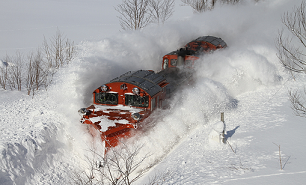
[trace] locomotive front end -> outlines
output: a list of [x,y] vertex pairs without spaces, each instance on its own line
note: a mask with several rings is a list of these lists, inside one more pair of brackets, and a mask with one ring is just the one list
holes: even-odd
[[126,73],[97,88],[93,93],[93,104],[89,107],[80,109],[79,112],[82,116],[81,123],[86,124],[91,128],[88,130],[95,130],[91,132],[100,131],[101,138],[105,143],[106,150],[119,144],[122,139],[132,136],[137,129],[144,127],[143,122],[156,108],[161,107],[166,96],[166,92],[165,88],[168,84],[164,77],[152,71],[144,70],[138,70],[140,71]]

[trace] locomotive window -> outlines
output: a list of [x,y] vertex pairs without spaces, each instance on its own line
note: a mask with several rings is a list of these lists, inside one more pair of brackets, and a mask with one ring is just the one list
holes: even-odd
[[170,65],[171,64],[173,66],[177,66],[177,59],[171,59]]
[[118,103],[118,94],[116,93],[107,93],[104,92],[100,93],[96,93],[95,98],[95,102],[97,103],[104,104],[108,104],[117,105]]
[[148,107],[149,103],[149,97],[147,96],[143,96],[143,97],[136,95],[125,94],[125,105],[127,105],[139,107]]

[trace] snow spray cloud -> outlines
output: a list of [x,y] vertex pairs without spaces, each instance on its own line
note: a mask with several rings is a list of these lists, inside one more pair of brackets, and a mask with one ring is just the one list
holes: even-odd
[[[80,89],[79,93],[87,94],[84,100],[84,104],[88,105],[91,101],[91,94],[94,89],[114,78],[130,70],[147,69],[151,69],[157,71],[161,69],[161,59],[163,55],[180,47],[184,46],[187,42],[200,36],[210,35],[220,37],[227,43],[232,53],[222,53],[219,58],[213,58],[211,64],[214,60],[218,60],[220,69],[227,65],[232,65],[233,61],[240,60],[242,65],[246,65],[248,59],[255,61],[265,60],[270,71],[277,62],[275,46],[275,41],[278,31],[282,27],[281,18],[283,12],[287,11],[292,3],[281,1],[271,1],[269,2],[261,2],[256,4],[249,2],[243,4],[218,6],[212,11],[205,12],[201,14],[195,14],[191,17],[187,19],[179,21],[169,21],[164,25],[157,27],[153,25],[140,31],[136,31],[126,32],[108,39],[95,42],[84,42],[80,44],[82,60],[79,84],[82,84],[83,91]],[[273,72],[276,76],[278,67],[276,67]],[[225,58],[220,58],[223,55],[232,55]],[[263,70],[259,67],[262,63],[257,65],[258,70]],[[227,60],[223,65],[221,60]],[[269,77],[269,81],[274,80]],[[227,70],[236,70],[234,68]],[[262,71],[267,71],[267,68]]]

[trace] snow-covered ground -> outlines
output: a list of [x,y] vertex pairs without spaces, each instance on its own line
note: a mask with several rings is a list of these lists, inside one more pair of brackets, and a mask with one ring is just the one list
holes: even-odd
[[[5,53],[14,54],[18,48],[23,53],[42,44],[43,36],[50,37],[54,34],[57,28],[78,44],[78,56],[70,65],[63,68],[56,74],[51,85],[47,91],[41,91],[33,97],[27,96],[26,92],[8,91],[0,90],[0,184],[67,184],[72,171],[82,169],[86,164],[86,156],[97,143],[93,141],[85,126],[79,123],[78,109],[90,105],[92,91],[102,84],[129,70],[146,69],[160,70],[161,56],[200,36],[207,35],[219,36],[228,43],[228,48],[201,59],[195,74],[195,82],[177,93],[173,98],[169,109],[156,111],[152,116],[155,126],[132,142],[143,145],[141,154],[151,154],[146,162],[151,163],[159,162],[135,184],[144,184],[156,174],[169,174],[165,179],[164,184],[304,184],[306,177],[306,150],[304,142],[305,118],[296,117],[290,108],[288,97],[288,89],[303,88],[305,76],[296,76],[295,80],[285,73],[279,63],[276,54],[275,41],[282,26],[281,17],[285,11],[291,11],[294,5],[299,5],[300,1],[279,0],[263,1],[259,3],[245,3],[241,5],[217,7],[212,11],[197,15],[193,14],[190,8],[179,6],[180,1],[176,1],[176,13],[165,25],[158,26],[152,25],[140,31],[128,32],[119,32],[120,27],[113,7],[121,1],[83,0],[66,0],[62,1],[50,0],[30,0],[26,2],[21,0],[1,1],[0,11],[2,28],[0,40],[3,44],[0,49],[0,57],[5,57]],[[208,136],[213,126],[220,118],[220,112],[225,112],[226,134],[230,145],[210,144]],[[283,170],[280,170],[278,151],[281,147]]]

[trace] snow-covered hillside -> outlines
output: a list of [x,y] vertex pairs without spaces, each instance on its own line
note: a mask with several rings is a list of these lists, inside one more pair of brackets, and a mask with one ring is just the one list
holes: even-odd
[[[282,26],[281,17],[285,11],[291,11],[294,5],[299,5],[300,1],[279,0],[263,1],[256,4],[248,2],[233,6],[225,5],[203,14],[192,14],[189,7],[179,7],[180,1],[176,1],[178,12],[163,26],[152,25],[140,31],[128,32],[118,32],[119,26],[113,6],[121,2],[70,0],[60,1],[47,0],[41,1],[31,0],[33,11],[22,9],[22,0],[3,1],[5,9],[1,9],[1,14],[11,17],[7,8],[18,4],[23,16],[29,15],[29,20],[34,16],[28,12],[46,15],[34,8],[36,6],[57,7],[60,2],[62,10],[59,15],[73,15],[80,19],[67,20],[70,24],[52,19],[46,20],[43,25],[57,27],[78,42],[78,56],[73,62],[56,73],[52,83],[47,91],[40,90],[34,97],[28,96],[23,92],[0,90],[0,151],[0,184],[69,184],[71,172],[82,169],[86,166],[86,157],[92,148],[100,143],[95,142],[84,126],[80,124],[77,109],[91,105],[92,91],[100,85],[129,70],[145,69],[160,70],[161,56],[200,36],[209,35],[220,37],[229,45],[227,49],[218,51],[201,59],[194,75],[195,83],[183,89],[172,98],[169,110],[157,110],[151,117],[155,126],[143,135],[130,139],[134,144],[143,145],[141,155],[151,154],[145,164],[159,162],[135,184],[145,184],[156,174],[169,174],[163,183],[168,184],[304,184],[306,177],[305,137],[303,133],[306,128],[305,119],[293,115],[288,98],[288,89],[303,88],[305,76],[296,76],[295,80],[283,71],[276,55],[275,41]],[[213,125],[220,119],[220,112],[225,112],[226,132],[230,145],[216,145],[209,142],[208,137]],[[107,14],[98,19],[108,22],[107,28],[99,27],[102,31],[108,32],[105,36],[96,34],[95,20],[91,23],[87,21],[99,16],[98,12]],[[280,170],[278,154],[279,149],[275,144],[280,145],[281,149],[284,169]],[[4,40],[9,45],[1,47],[1,51],[10,53],[10,41]],[[23,34],[36,28],[25,23]],[[32,48],[31,42],[25,40],[22,47]],[[107,12],[99,12],[94,5],[101,5]],[[34,33],[48,34],[45,29],[38,29]],[[2,28],[3,35],[11,33]],[[16,32],[21,29],[10,27]],[[47,15],[54,15],[51,10]],[[14,21],[20,23],[15,16]],[[16,45],[11,48],[20,47]]]

